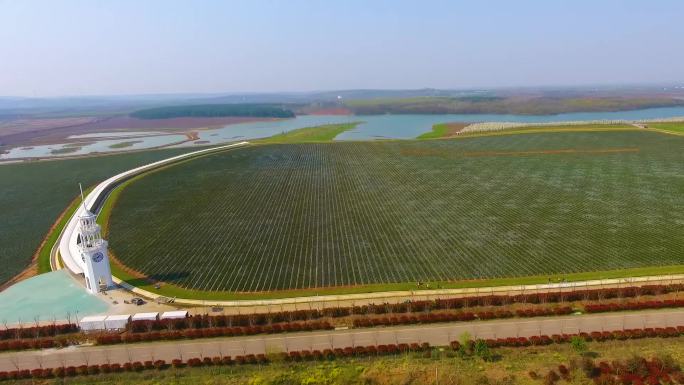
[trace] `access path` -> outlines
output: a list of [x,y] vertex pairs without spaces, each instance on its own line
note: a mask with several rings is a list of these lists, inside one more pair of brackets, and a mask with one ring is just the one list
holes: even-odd
[[168,362],[177,358],[185,360],[196,357],[230,356],[301,350],[316,350],[385,344],[412,343],[428,342],[432,345],[446,345],[467,331],[474,338],[500,338],[571,333],[679,326],[684,324],[684,309],[597,314],[539,318],[430,324],[424,325],[355,329],[270,335],[144,343],[124,345],[75,347],[0,354],[0,371],[46,367],[71,366],[155,360],[162,359]]

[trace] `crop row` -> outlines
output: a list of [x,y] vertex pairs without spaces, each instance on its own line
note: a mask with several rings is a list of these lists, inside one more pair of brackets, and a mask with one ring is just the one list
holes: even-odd
[[45,162],[29,162],[1,165],[0,170],[0,204],[1,211],[0,232],[0,284],[4,283],[29,265],[33,255],[59,215],[78,194],[78,182],[82,182],[85,187],[96,183],[120,172],[145,164],[190,151],[186,149],[169,149],[107,156],[105,161],[102,157],[96,157]]
[[684,206],[682,171],[684,141],[641,132],[536,134],[440,141],[273,145],[257,146],[197,159],[146,176],[124,188],[110,219],[110,244],[117,257],[128,266],[154,279],[190,289],[248,292],[340,286],[545,275],[678,264],[684,249],[684,212],[678,208]]

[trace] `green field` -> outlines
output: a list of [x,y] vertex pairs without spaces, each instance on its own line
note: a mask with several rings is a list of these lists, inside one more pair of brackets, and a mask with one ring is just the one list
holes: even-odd
[[653,128],[680,134],[684,134],[684,122],[669,122],[665,123],[649,123],[648,126],[649,128]]
[[148,174],[123,189],[111,214],[109,241],[114,254],[128,266],[148,276],[180,287],[201,290],[241,292],[332,287],[356,288],[361,285],[554,275],[594,271],[682,264],[684,244],[684,138],[642,131],[602,132],[587,131],[501,135],[450,140],[259,145],[200,158]]
[[330,142],[337,136],[342,133],[355,127],[360,122],[352,122],[354,123],[342,124],[334,124],[312,127],[307,127],[293,130],[256,141],[259,143],[298,143],[321,142]]
[[441,123],[433,125],[432,130],[429,132],[424,133],[418,136],[416,139],[435,139],[447,137],[449,133],[449,128],[448,123]]
[[[0,283],[5,282],[28,266],[34,253],[52,225],[60,214],[78,194],[78,183],[81,182],[86,187],[132,167],[191,151],[187,149],[173,149],[152,151],[68,160],[43,161],[38,162],[0,165],[0,265],[4,267],[0,272]],[[53,242],[58,235],[54,234]],[[47,267],[43,265],[41,271]]]

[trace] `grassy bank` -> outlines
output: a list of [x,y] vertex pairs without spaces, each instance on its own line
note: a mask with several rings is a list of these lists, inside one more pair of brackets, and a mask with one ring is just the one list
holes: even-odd
[[684,122],[668,122],[666,123],[649,123],[646,125],[650,128],[653,128],[673,133],[678,134],[684,135]]
[[[48,234],[38,253],[38,274],[45,273],[51,271],[50,256],[52,248],[54,247],[62,231],[81,203],[81,197],[77,196],[68,206]],[[85,196],[94,188],[90,187],[84,191]]]
[[429,132],[424,133],[415,138],[421,140],[426,139],[433,139],[442,138],[446,137],[449,133],[450,129],[448,123],[442,123],[433,125],[432,130]]
[[109,148],[116,149],[120,149],[130,147],[134,145],[135,144],[143,142],[141,141],[138,140],[134,141],[129,141],[117,143],[110,145]]
[[[168,369],[163,371],[147,371],[139,373],[102,374],[97,376],[77,377],[66,380],[53,379],[18,382],[24,384],[129,384],[133,383],[142,385],[165,384],[190,385],[201,384],[244,385],[328,384],[345,385],[359,384],[376,385],[422,384],[503,385],[543,385],[543,379],[531,379],[530,372],[538,373],[542,377],[551,370],[556,370],[562,363],[570,368],[569,379],[561,380],[558,384],[585,384],[592,383],[582,371],[581,357],[569,343],[542,347],[492,349],[495,360],[487,362],[475,357],[462,357],[446,348],[435,348],[428,359],[421,353],[410,353],[397,356],[371,357],[352,359],[339,359],[327,362],[308,362],[296,363],[278,362],[262,365]],[[675,364],[684,364],[684,339],[680,337],[672,339],[645,339],[614,342],[591,342],[587,344],[587,355],[596,363],[603,361],[625,360],[635,355],[648,358],[659,357],[666,362],[670,357]]]
[[328,142],[334,140],[334,138],[340,134],[357,126],[361,122],[353,122],[353,123],[325,125],[298,129],[286,132],[256,141],[254,143],[271,144],[297,143]]

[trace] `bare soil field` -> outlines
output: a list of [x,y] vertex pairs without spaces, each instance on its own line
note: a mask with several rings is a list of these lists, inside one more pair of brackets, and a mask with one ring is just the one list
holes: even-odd
[[448,137],[453,137],[459,134],[460,131],[468,125],[468,123],[454,122],[450,123],[445,123],[446,131],[445,137],[450,138]]
[[76,117],[74,118],[59,118],[37,119],[30,118],[26,119],[16,119],[0,120],[0,145],[35,144],[40,142],[32,141],[36,139],[54,137],[67,137],[69,133],[89,123],[93,123],[101,118],[93,117]]

